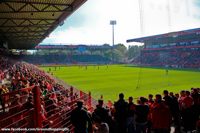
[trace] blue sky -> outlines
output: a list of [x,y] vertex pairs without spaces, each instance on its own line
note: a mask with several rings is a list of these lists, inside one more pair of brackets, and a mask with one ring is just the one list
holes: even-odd
[[[42,43],[54,43],[61,44],[59,43],[78,44],[102,44],[106,43],[111,44],[112,42],[112,36],[111,27],[108,22],[113,19],[117,21],[117,25],[115,27],[115,43],[122,43],[126,45],[133,45],[136,43],[126,43],[127,38],[128,39],[144,36],[165,33],[171,31],[175,31],[188,29],[195,28],[199,27],[200,23],[200,1],[198,0],[89,0],[69,17],[65,21],[64,25],[60,26],[45,39]],[[139,2],[137,1],[141,1],[141,7],[139,10]],[[143,31],[141,31],[141,21],[142,23]],[[141,9],[142,11],[142,16],[141,13]]]

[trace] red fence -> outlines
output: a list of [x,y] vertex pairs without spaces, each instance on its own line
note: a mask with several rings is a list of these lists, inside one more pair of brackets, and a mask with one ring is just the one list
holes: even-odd
[[[78,95],[72,87],[66,90],[69,90],[67,91],[59,90],[43,95],[39,87],[32,86],[32,87],[19,90],[20,91],[15,91],[5,94],[1,95],[1,99],[0,114],[0,132],[6,128],[14,128],[50,128],[54,129],[59,128],[66,128],[70,130],[71,131],[73,131],[73,127],[70,121],[70,115],[71,111],[75,108],[76,104],[75,105],[76,101],[80,99],[84,101],[89,111],[92,111],[94,106],[97,102],[91,97],[91,93],[87,94],[81,91],[80,90]],[[29,100],[33,102],[30,104]],[[32,100],[31,99],[32,96]]]

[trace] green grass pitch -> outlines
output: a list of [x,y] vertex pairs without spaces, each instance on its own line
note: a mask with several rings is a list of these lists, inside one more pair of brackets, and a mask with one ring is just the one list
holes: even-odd
[[[147,97],[149,93],[153,94],[162,93],[163,90],[166,89],[170,91],[177,92],[184,89],[189,89],[192,87],[200,87],[200,72],[196,71],[176,70],[169,70],[167,75],[166,69],[154,68],[143,68],[124,65],[112,65],[106,66],[99,66],[88,66],[87,69],[83,65],[82,67],[76,66],[59,67],[58,66],[55,72],[55,67],[51,67],[51,70],[55,76],[63,80],[67,83],[85,92],[91,91],[93,97],[97,99],[100,98],[100,95],[103,95],[104,99],[113,101],[118,99],[118,94],[122,92],[125,94],[125,98],[132,96],[135,98],[141,96]],[[46,71],[48,71],[50,67],[40,67]]]

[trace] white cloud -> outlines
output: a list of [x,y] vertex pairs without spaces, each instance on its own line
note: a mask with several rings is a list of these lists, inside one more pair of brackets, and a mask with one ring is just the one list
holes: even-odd
[[[81,26],[73,26],[73,24],[69,27],[63,30],[59,30],[63,28],[61,27],[57,32],[53,32],[44,42],[59,43],[66,43],[89,44],[100,44],[107,43],[112,44],[112,36],[111,27],[108,22],[113,19],[117,20],[117,24],[115,27],[115,43],[122,43],[126,44],[126,40],[129,39],[141,36],[140,25],[140,15],[138,2],[139,0],[88,0],[82,7],[75,12],[85,18],[86,22]],[[194,17],[199,11],[193,4],[194,0],[141,0],[143,4],[142,5],[143,16],[142,14],[143,29],[144,28],[143,36],[164,33],[171,31],[183,30],[197,27],[200,23],[198,19]],[[170,8],[168,8],[168,1],[170,2]],[[169,26],[169,17],[171,20]],[[73,21],[73,14],[71,18]],[[68,21],[64,22],[68,24]],[[170,18],[169,15],[169,11],[170,13]]]

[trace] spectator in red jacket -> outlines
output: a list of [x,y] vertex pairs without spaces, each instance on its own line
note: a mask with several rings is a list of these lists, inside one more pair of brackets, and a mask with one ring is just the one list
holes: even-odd
[[156,133],[170,133],[170,128],[171,118],[172,120],[169,107],[162,101],[162,99],[161,95],[157,94],[156,96],[155,103],[153,103],[151,110],[151,115],[150,113],[152,124],[152,128],[155,132]]

